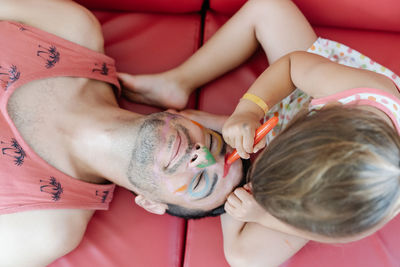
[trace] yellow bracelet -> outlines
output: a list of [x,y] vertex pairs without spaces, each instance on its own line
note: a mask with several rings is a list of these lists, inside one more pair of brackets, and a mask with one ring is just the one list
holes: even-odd
[[249,93],[245,93],[242,98],[242,99],[246,99],[251,101],[260,107],[264,112],[266,114],[269,109],[268,105],[266,104],[264,100],[257,96],[253,94]]

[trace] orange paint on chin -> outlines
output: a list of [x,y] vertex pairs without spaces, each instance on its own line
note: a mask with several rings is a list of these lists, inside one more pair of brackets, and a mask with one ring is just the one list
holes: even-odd
[[175,193],[181,192],[187,190],[187,185],[184,185],[182,186],[176,190],[175,190],[174,194]]

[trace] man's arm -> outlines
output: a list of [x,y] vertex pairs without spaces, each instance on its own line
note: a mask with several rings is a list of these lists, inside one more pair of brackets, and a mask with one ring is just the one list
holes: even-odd
[[0,266],[7,266],[14,267],[25,266],[38,267],[46,266],[58,258],[63,256],[76,248],[81,241],[85,232],[88,222],[95,211],[89,210],[67,209],[50,210],[36,210],[7,214],[0,215]]
[[264,267],[277,266],[283,263],[303,247],[308,241],[304,239],[269,229],[256,223],[242,222],[236,220],[228,214],[221,215],[221,223],[223,231],[224,248],[225,256],[229,264],[233,267],[247,266],[258,267],[256,266]]

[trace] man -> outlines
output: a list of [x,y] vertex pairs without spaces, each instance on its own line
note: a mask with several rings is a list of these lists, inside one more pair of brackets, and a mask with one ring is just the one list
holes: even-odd
[[200,217],[224,204],[226,197],[240,181],[242,165],[238,162],[232,166],[226,178],[222,177],[225,154],[232,150],[223,143],[221,136],[195,122],[173,113],[161,113],[145,116],[118,108],[115,92],[119,92],[113,60],[103,55],[103,40],[100,25],[90,12],[73,2],[60,0],[44,0],[28,1],[0,0],[0,96],[1,100],[0,133],[2,153],[0,159],[0,250],[0,266],[44,266],[74,249],[80,242],[88,222],[96,209],[107,209],[114,187],[110,182],[136,192],[136,203],[152,213],[162,214],[166,212],[191,217]]

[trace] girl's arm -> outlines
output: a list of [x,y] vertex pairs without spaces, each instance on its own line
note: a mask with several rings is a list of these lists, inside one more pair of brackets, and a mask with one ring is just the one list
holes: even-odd
[[[241,99],[235,110],[224,125],[222,132],[225,141],[232,147],[236,148],[239,155],[243,158],[249,158],[249,154],[255,152],[259,149],[265,146],[265,138],[253,149],[254,137],[256,129],[261,125],[260,121],[264,116],[264,110],[250,100],[246,99]],[[247,92],[261,98],[270,108],[274,105],[290,94],[296,88],[290,76],[290,56],[283,56],[263,72],[252,85]]]
[[278,266],[284,262],[292,256],[306,244],[307,240],[269,229],[256,223],[246,222],[242,222],[235,219],[228,214],[221,215],[221,223],[223,232],[224,248],[225,256],[228,262],[232,267],[247,266],[257,267],[258,266],[265,267],[274,266]]
[[[318,98],[327,96],[349,89],[363,87],[376,88],[393,93],[398,93],[397,89],[392,81],[384,75],[367,70],[350,67],[333,62],[328,59],[318,55],[302,51],[297,51],[288,54],[282,57],[263,72],[247,91],[260,97],[271,107],[293,92],[294,88],[299,88],[314,98]],[[247,100],[241,100],[236,109],[243,110],[245,106],[251,112],[257,112],[260,120],[264,115],[262,111],[257,105]],[[248,108],[250,103],[253,108]]]
[[277,266],[287,260],[306,244],[308,240],[295,236],[294,231],[266,212],[255,200],[251,193],[251,185],[247,184],[245,186],[235,189],[228,197],[225,207],[227,213],[220,217],[223,231],[225,256],[228,262],[233,266]]
[[291,78],[296,87],[301,89],[308,94],[315,98],[319,98],[324,97],[353,88],[376,88],[394,94],[398,94],[398,91],[393,82],[386,76],[368,70],[350,67],[333,62],[328,59],[321,56],[305,52],[294,52],[288,55],[291,67],[290,68]]
[[[348,89],[362,87],[377,88],[391,93],[395,95],[399,95],[397,89],[392,81],[383,75],[366,70],[354,68],[338,64],[318,55],[312,54],[307,52],[297,51],[288,54],[282,57],[263,72],[252,85],[247,92],[260,97],[270,108],[294,91],[295,88],[299,88],[311,96],[317,98],[328,96]],[[223,133],[225,141],[230,145],[238,150],[239,155],[244,158],[249,158],[249,153],[253,153],[253,143],[255,131],[260,124],[259,120],[263,118],[264,112],[260,107],[250,100],[245,99],[241,99],[234,112],[223,127]]]

